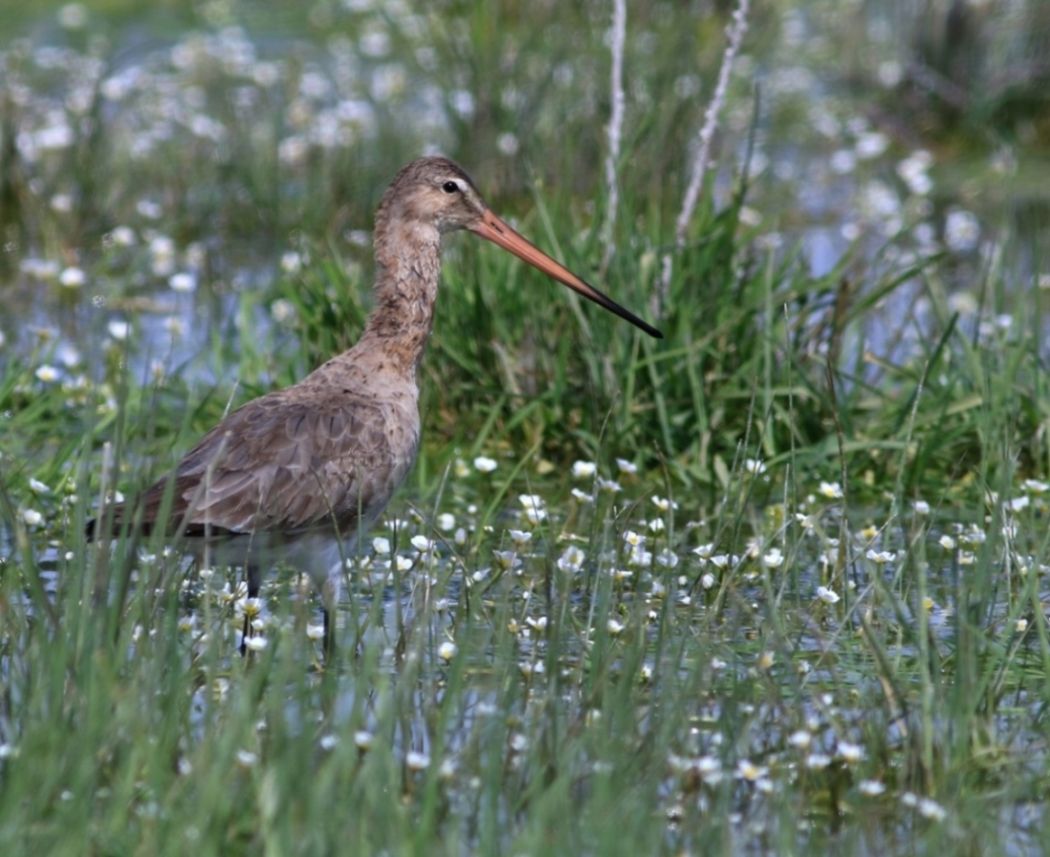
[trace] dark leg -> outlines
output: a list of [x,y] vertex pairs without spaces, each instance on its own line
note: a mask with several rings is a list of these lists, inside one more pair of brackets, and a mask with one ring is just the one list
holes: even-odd
[[[253,599],[257,598],[261,585],[261,572],[259,567],[254,565],[246,565],[245,570],[247,589],[247,599]],[[239,651],[243,658],[246,654],[247,650],[246,641],[251,635],[252,630],[251,623],[250,612],[246,610],[242,635],[242,640]]]

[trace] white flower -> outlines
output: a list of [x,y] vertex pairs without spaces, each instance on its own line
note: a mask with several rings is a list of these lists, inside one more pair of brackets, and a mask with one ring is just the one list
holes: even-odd
[[382,537],[375,537],[372,542],[373,550],[380,555],[388,555],[391,551],[391,544],[388,538]]
[[533,535],[530,531],[526,531],[514,529],[510,529],[507,531],[511,540],[516,547],[523,547],[531,541]]
[[755,476],[766,472],[766,466],[764,462],[759,459],[747,458],[744,462],[744,469]]
[[665,512],[670,510],[674,510],[678,508],[678,503],[670,499],[657,496],[652,496],[652,501],[659,511]]
[[700,580],[701,585],[704,590],[709,590],[714,587],[716,583],[716,579],[714,575],[710,573],[705,573]]
[[855,147],[856,154],[862,159],[868,160],[877,157],[885,152],[889,145],[889,140],[887,136],[881,132],[877,131],[869,131],[860,135],[857,140]]
[[423,753],[414,751],[410,751],[406,755],[405,763],[409,770],[414,771],[422,771],[429,767],[431,761],[429,756]]
[[307,624],[306,631],[307,638],[313,641],[317,641],[322,639],[324,635],[324,628],[323,624]]
[[946,810],[938,803],[931,798],[925,797],[918,800],[918,810],[921,815],[926,818],[935,821],[942,821],[946,818],[947,814]]
[[131,327],[129,322],[115,319],[110,321],[107,326],[107,331],[112,339],[119,341],[126,340],[130,332]]
[[571,489],[571,495],[579,502],[585,504],[590,504],[594,502],[594,495],[588,493],[578,488],[575,487]]
[[980,235],[980,226],[977,217],[969,211],[958,209],[953,209],[947,214],[944,230],[944,240],[948,247],[955,252],[967,252],[973,250],[977,245]]
[[863,747],[857,744],[843,740],[839,740],[837,747],[837,752],[840,757],[848,763],[854,763],[863,759],[865,755]]
[[808,768],[813,769],[822,769],[828,766],[832,761],[831,757],[823,753],[816,752],[808,755],[805,763]]
[[43,515],[38,511],[34,509],[24,509],[22,512],[22,517],[23,521],[27,526],[34,527],[40,526],[43,523],[44,519]]
[[479,456],[474,459],[473,464],[476,470],[483,473],[489,473],[495,470],[498,466],[498,462],[491,458],[484,456]]
[[947,550],[954,550],[956,546],[956,540],[949,535],[945,534],[940,537],[938,541],[941,547]]
[[919,515],[928,515],[930,512],[930,506],[928,502],[921,500],[916,500],[913,507],[915,513]]
[[547,519],[547,513],[543,498],[538,495],[523,494],[519,496],[519,502],[523,508],[523,513],[526,519],[529,523],[535,525]]
[[773,548],[762,557],[763,564],[769,568],[778,568],[784,563],[784,556],[778,548]]
[[572,466],[571,472],[573,477],[579,479],[584,479],[593,477],[597,470],[596,464],[588,461],[577,460]]
[[617,458],[616,463],[618,470],[625,475],[633,475],[637,473],[637,466],[631,462],[621,458]]
[[412,547],[421,553],[433,553],[437,546],[435,542],[423,535],[419,534],[412,537],[410,541]]
[[439,645],[437,653],[439,658],[446,662],[450,662],[455,656],[458,650],[457,646],[451,641],[446,640]]
[[268,644],[268,640],[266,637],[259,635],[253,635],[253,636],[246,638],[244,642],[246,649],[256,652],[264,650]]
[[559,570],[572,573],[579,571],[583,564],[586,558],[586,554],[578,546],[570,545],[562,554],[557,561],[557,566]]
[[736,770],[736,777],[753,782],[764,776],[768,773],[768,768],[764,766],[759,766],[746,759],[742,759],[738,763]]
[[237,751],[235,755],[237,763],[243,767],[248,768],[252,767],[258,762],[258,757],[256,754],[242,749]]
[[77,267],[67,267],[61,273],[59,277],[59,283],[63,286],[67,288],[73,289],[82,287],[86,282],[86,276],[83,270]]
[[197,287],[197,280],[194,274],[187,272],[179,272],[172,275],[169,280],[169,286],[173,291],[183,293],[190,293],[195,291]]
[[41,381],[45,383],[51,383],[59,379],[59,371],[54,367],[46,364],[39,366],[34,375]]
[[281,255],[280,266],[285,273],[292,274],[298,273],[302,266],[302,257],[297,251],[287,251]]
[[357,730],[354,735],[354,741],[355,745],[359,750],[366,751],[370,749],[374,743],[374,736],[369,732],[365,730]]
[[833,483],[825,481],[821,481],[818,490],[820,494],[829,499],[842,499],[844,495],[841,485],[837,483]]
[[44,483],[34,478],[29,478],[29,488],[38,494],[50,494],[50,488]]
[[607,623],[607,631],[612,636],[617,636],[623,632],[625,626],[620,622],[615,619],[609,619]]
[[885,793],[885,785],[877,780],[866,779],[858,783],[858,790],[863,794],[869,796],[877,796]]
[[866,557],[871,561],[879,565],[886,564],[895,560],[896,556],[894,552],[888,551],[877,551],[873,549],[869,549],[866,553]]
[[840,596],[834,591],[824,586],[819,586],[816,592],[817,598],[828,604],[835,604],[840,600]]

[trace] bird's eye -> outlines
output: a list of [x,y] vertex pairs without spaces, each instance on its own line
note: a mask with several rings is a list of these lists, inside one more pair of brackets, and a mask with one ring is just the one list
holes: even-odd
[[454,193],[459,192],[460,188],[458,184],[454,181],[449,180],[445,182],[442,187],[446,193]]

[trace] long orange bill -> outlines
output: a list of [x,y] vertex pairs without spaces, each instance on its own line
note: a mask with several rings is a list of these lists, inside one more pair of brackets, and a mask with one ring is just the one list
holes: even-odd
[[663,338],[662,333],[584,281],[536,247],[487,208],[481,219],[467,227],[471,231],[507,250],[551,277],[569,287],[585,297],[633,324],[655,338]]

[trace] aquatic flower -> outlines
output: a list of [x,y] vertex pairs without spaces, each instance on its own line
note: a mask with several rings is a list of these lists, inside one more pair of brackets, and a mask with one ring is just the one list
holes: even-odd
[[59,373],[56,368],[47,364],[43,364],[34,373],[37,379],[45,383],[52,383],[59,379]]
[[528,626],[534,630],[541,631],[541,632],[545,630],[548,624],[548,618],[544,615],[536,617],[527,617],[525,621]]
[[778,568],[784,563],[784,556],[780,549],[774,547],[761,557],[764,565],[768,568]]
[[831,764],[832,758],[825,753],[815,752],[807,755],[805,762],[807,768],[818,770],[825,768]]
[[839,740],[837,747],[837,753],[846,763],[854,763],[862,760],[865,754],[862,746],[843,740]]
[[173,291],[181,293],[190,293],[195,291],[197,287],[197,279],[195,275],[189,272],[179,272],[172,275],[169,279],[169,286]]
[[952,537],[950,535],[944,534],[938,540],[939,545],[946,550],[954,550],[956,547],[956,540]]
[[840,484],[825,481],[821,481],[818,488],[820,494],[829,499],[841,499],[845,496]]
[[1024,618],[1021,618],[1016,621],[1015,626],[1015,631],[1018,633],[1023,633],[1027,630],[1028,624],[1028,620]]
[[980,226],[977,217],[971,212],[961,209],[953,209],[947,213],[944,229],[944,240],[949,249],[956,252],[970,252],[977,246],[980,235]]
[[572,464],[571,473],[574,479],[584,479],[593,477],[597,471],[597,467],[595,463],[587,461],[577,460]]
[[643,545],[645,541],[645,536],[630,530],[626,530],[623,535],[623,539],[625,543],[633,547]]
[[437,543],[423,535],[417,534],[410,539],[410,544],[421,554],[431,554],[437,549]]
[[715,576],[710,573],[706,573],[701,576],[700,581],[701,585],[704,590],[709,590],[714,587],[717,581]]
[[24,523],[30,527],[38,527],[44,522],[44,516],[40,512],[34,509],[28,508],[22,511],[21,516]]
[[268,644],[268,640],[266,637],[259,635],[254,635],[243,640],[246,648],[251,651],[258,652],[264,650]]
[[476,470],[483,473],[491,473],[497,468],[498,464],[496,460],[486,456],[478,456],[473,460],[473,465]]
[[679,557],[671,549],[663,549],[656,556],[656,561],[658,565],[667,568],[675,568],[679,562]]
[[439,658],[445,662],[449,662],[454,658],[458,651],[458,649],[454,642],[447,640],[439,645],[437,652]]
[[361,751],[366,752],[371,749],[374,743],[374,738],[373,734],[365,730],[357,730],[354,735],[354,744]]
[[828,604],[835,604],[840,600],[840,596],[834,591],[824,586],[818,586],[816,593],[818,599]]
[[514,529],[509,529],[507,532],[513,544],[519,548],[526,546],[532,539],[533,532]]
[[107,331],[110,337],[117,341],[123,341],[127,339],[130,332],[131,326],[129,322],[123,320],[113,319],[107,325]]
[[245,768],[251,768],[257,763],[258,759],[257,754],[243,749],[236,750],[235,758],[238,764]]
[[38,494],[48,494],[52,491],[46,484],[34,478],[29,478],[29,486],[31,490]]
[[867,559],[879,565],[886,564],[892,562],[896,559],[896,554],[891,551],[877,551],[873,549],[869,549],[866,553]]
[[547,519],[548,515],[543,498],[538,495],[523,494],[518,496],[519,502],[523,508],[523,514],[528,523],[535,525],[542,522]]
[[296,318],[296,310],[294,304],[286,298],[278,298],[271,303],[270,311],[271,317],[279,324],[285,324],[290,322]]
[[86,275],[83,270],[78,267],[67,267],[59,274],[59,282],[64,288],[74,289],[82,287],[86,282]]
[[1022,484],[1023,489],[1028,492],[1038,494],[1044,493],[1050,490],[1050,484],[1039,480],[1031,479],[1025,479]]
[[607,622],[607,631],[612,636],[617,636],[623,632],[624,628],[624,624],[615,619],[609,619]]
[[647,527],[651,533],[659,533],[665,531],[665,524],[663,518],[655,518],[647,523]]
[[744,462],[744,469],[748,472],[754,475],[759,475],[766,472],[767,468],[764,462],[759,459],[747,458]]
[[743,779],[750,782],[754,782],[760,778],[768,775],[768,767],[756,765],[748,759],[741,759],[737,765],[735,775],[738,779]]
[[572,573],[579,571],[583,564],[586,558],[585,552],[575,545],[570,545],[562,554],[557,561],[557,566],[559,570]]
[[651,499],[653,503],[659,511],[665,512],[678,509],[678,503],[668,498],[664,498],[659,496],[653,496]]
[[626,475],[633,475],[637,473],[637,466],[629,461],[621,458],[617,458],[616,463],[618,471]]
[[385,537],[380,536],[373,538],[372,543],[373,549],[376,554],[385,556],[390,554],[391,550],[391,541]]
[[314,642],[321,640],[324,635],[324,628],[323,624],[312,624],[308,623],[305,630],[307,638]]
[[916,500],[913,505],[913,509],[916,514],[925,516],[930,514],[931,509],[929,503],[923,500]]
[[855,150],[858,157],[865,160],[869,160],[877,157],[884,153],[889,145],[889,138],[881,132],[877,131],[868,131],[859,135],[855,145]]
[[884,784],[879,781],[870,779],[859,781],[858,786],[859,793],[869,796],[877,796],[883,794],[886,788]]
[[575,487],[571,489],[571,495],[579,502],[585,504],[592,504],[595,499],[594,495],[588,493],[578,488]]
[[938,803],[929,797],[925,797],[918,800],[917,807],[920,814],[924,817],[930,820],[939,822],[944,820],[947,815],[947,811]]

